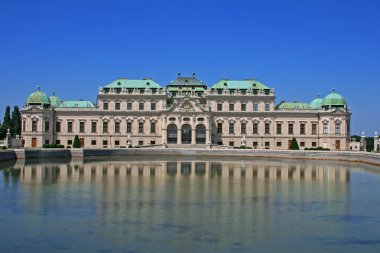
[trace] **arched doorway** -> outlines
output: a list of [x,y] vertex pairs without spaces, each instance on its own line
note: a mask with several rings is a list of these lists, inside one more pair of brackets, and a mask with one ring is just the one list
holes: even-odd
[[200,124],[196,126],[196,144],[205,144],[206,142],[206,127],[202,124]]
[[192,129],[190,125],[188,124],[186,124],[182,126],[181,133],[182,144],[191,144],[191,131]]
[[167,131],[167,143],[170,144],[177,144],[177,126],[174,124],[170,124],[169,126],[168,124]]

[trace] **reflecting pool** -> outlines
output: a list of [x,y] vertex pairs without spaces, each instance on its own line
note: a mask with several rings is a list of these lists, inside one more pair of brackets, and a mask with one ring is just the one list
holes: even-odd
[[137,157],[101,158],[81,160],[31,160],[0,164],[0,252],[380,252],[380,168],[363,164],[317,161],[304,161],[224,158],[173,157]]

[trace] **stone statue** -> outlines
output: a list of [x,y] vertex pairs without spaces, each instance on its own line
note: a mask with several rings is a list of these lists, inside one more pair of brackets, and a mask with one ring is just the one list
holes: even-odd
[[131,148],[132,146],[131,142],[132,140],[130,134],[128,134],[127,139],[127,148]]
[[246,144],[246,138],[244,134],[241,141],[241,146],[244,146],[245,148]]

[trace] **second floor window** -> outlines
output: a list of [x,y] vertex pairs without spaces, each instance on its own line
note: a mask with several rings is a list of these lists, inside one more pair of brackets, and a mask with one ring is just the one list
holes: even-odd
[[234,104],[229,104],[229,111],[234,111]]
[[156,133],[156,122],[151,122],[151,133]]
[[80,122],[79,132],[82,133],[86,132],[85,131],[85,122]]
[[143,122],[139,122],[139,133],[144,133],[144,123]]
[[45,132],[48,132],[50,129],[50,122],[49,121],[45,121]]
[[328,132],[328,125],[329,124],[325,123],[323,125],[323,134],[326,134],[327,136]]
[[253,134],[258,134],[258,123],[253,123]]
[[277,123],[277,127],[276,125],[277,131],[276,130],[277,134],[282,134],[282,124],[281,123]]
[[258,110],[258,103],[254,103],[253,106],[253,111],[257,112]]
[[151,111],[155,111],[156,109],[156,103],[152,102],[151,105]]
[[56,132],[59,132],[57,133],[61,132],[61,122],[56,122]]
[[115,122],[115,130],[114,128],[115,132],[116,133],[120,133],[120,122]]
[[218,103],[217,106],[217,111],[222,111],[222,103]]
[[32,130],[33,132],[37,132],[37,120],[33,120],[32,123]]
[[300,133],[301,135],[305,135],[306,133],[305,125],[306,124],[302,123],[300,125]]
[[246,134],[246,123],[241,123],[241,134]]
[[91,131],[92,133],[96,133],[97,131],[97,122],[93,121],[92,123],[91,121]]
[[270,123],[265,123],[265,134],[270,134]]
[[144,104],[145,103],[141,102],[139,104],[139,110],[142,110],[140,111],[144,110]]
[[223,123],[219,123],[221,122],[217,123],[217,132],[218,134],[222,134],[223,130],[222,132],[223,127]]
[[127,133],[132,133],[132,122],[127,122]]
[[294,134],[294,124],[293,123],[289,123],[288,128],[288,134]]
[[130,110],[128,111],[132,110],[132,104],[133,103],[129,102],[127,104],[127,110]]
[[67,124],[67,131],[68,133],[72,133],[73,131],[73,122],[69,121]]
[[103,110],[108,110],[108,103],[104,102],[106,103],[103,103]]
[[317,133],[317,124],[313,123],[312,126],[312,135],[316,135]]
[[103,122],[103,133],[108,133],[108,122]]
[[241,111],[246,111],[246,104],[241,104]]
[[234,134],[234,123],[229,123],[229,134]]
[[121,102],[116,102],[115,105],[115,110],[120,110],[120,106],[121,108],[120,103]]
[[341,134],[341,123],[339,122],[338,121],[335,125],[335,134]]
[[270,111],[270,105],[271,104],[267,103],[265,105],[265,110],[266,112]]

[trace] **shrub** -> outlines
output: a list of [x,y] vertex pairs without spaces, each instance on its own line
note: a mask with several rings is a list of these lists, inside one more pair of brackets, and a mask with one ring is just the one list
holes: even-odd
[[75,135],[73,144],[73,148],[81,148],[81,145],[78,135]]
[[299,150],[299,146],[297,141],[296,138],[293,138],[290,145],[289,149],[292,150]]
[[330,149],[329,148],[317,147],[315,148],[305,148],[305,150],[309,150],[314,151],[312,150],[317,151],[330,151]]
[[70,149],[72,147],[70,146],[65,147]]
[[6,146],[2,146],[1,148],[2,150],[6,150],[8,148]]

